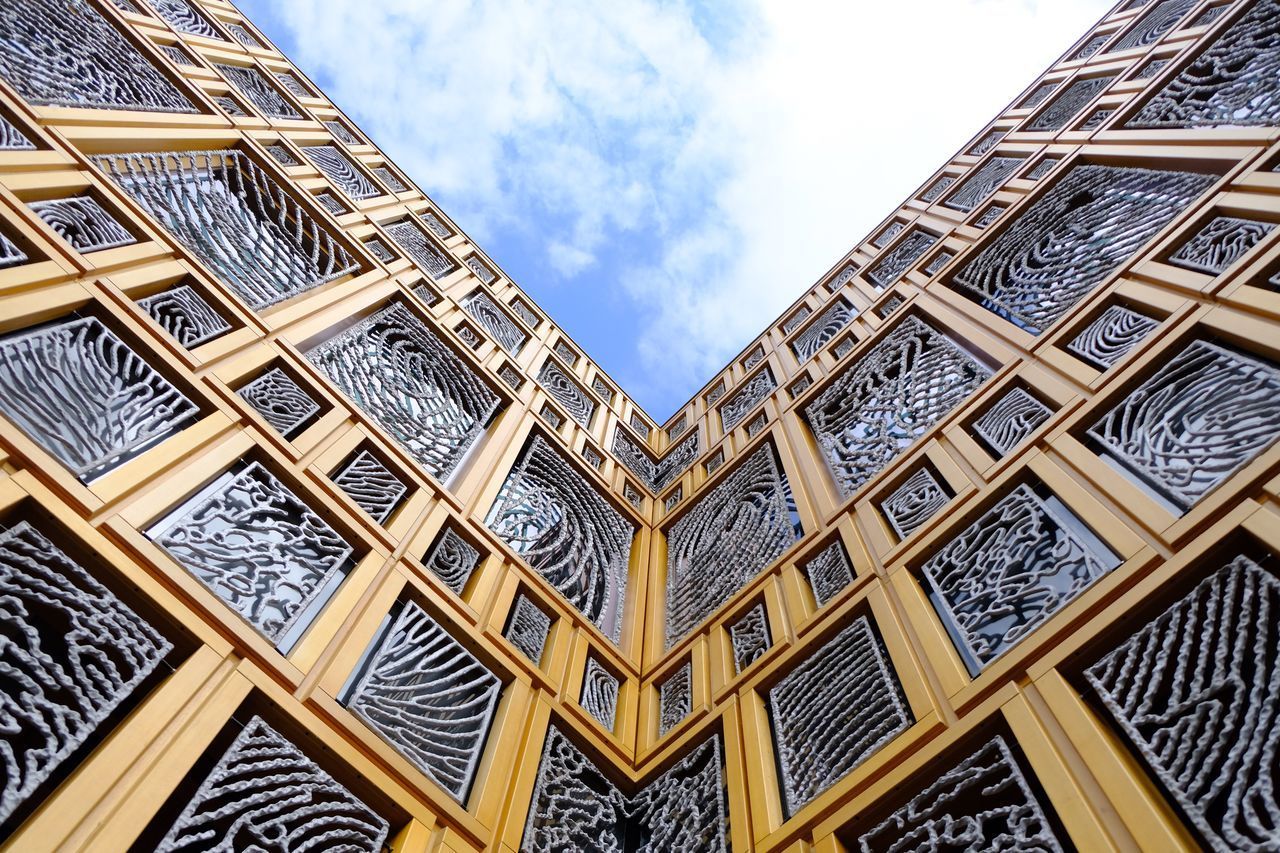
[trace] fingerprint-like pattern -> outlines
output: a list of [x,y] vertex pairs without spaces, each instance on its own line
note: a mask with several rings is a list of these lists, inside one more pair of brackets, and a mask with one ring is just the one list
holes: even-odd
[[858,837],[858,849],[865,853],[929,853],[955,850],[978,851],[1035,851],[1039,853],[1061,853],[1064,847],[1003,737],[997,736],[955,765],[940,773],[927,774],[909,800],[881,823]]
[[446,527],[436,540],[424,561],[426,568],[439,578],[456,593],[461,595],[470,577],[479,564],[480,552],[450,527]]
[[201,296],[195,289],[188,285],[181,285],[139,300],[138,305],[163,329],[184,347],[191,348],[210,341],[231,330],[231,324]]
[[854,493],[929,429],[970,396],[990,376],[990,371],[944,334],[913,315],[905,316],[889,333],[845,369],[823,392],[804,407],[804,413],[838,487],[846,498]]
[[986,667],[1079,596],[1086,589],[1120,562],[1060,501],[1044,499],[1029,486],[1021,483],[953,538],[921,567],[936,608],[951,628],[974,673]]
[[597,405],[580,385],[567,374],[554,360],[548,359],[544,364],[538,375],[538,381],[547,395],[558,402],[578,424],[585,428],[589,427]]
[[1246,556],[1237,556],[1085,671],[1085,677],[1109,713],[1211,847],[1215,851],[1265,850],[1280,846],[1280,829],[1273,817],[1280,813],[1280,791],[1273,773],[1275,745],[1280,735],[1280,581]]
[[720,853],[727,851],[728,817],[724,794],[724,768],[718,736],[713,736],[692,750],[687,756],[629,797],[553,724],[548,730],[533,797],[520,848],[523,853],[558,853],[569,850],[589,850],[601,853],[623,853],[627,851],[704,851]]
[[764,603],[758,603],[728,626],[734,657],[735,671],[740,673],[766,653],[771,645],[770,631]]
[[334,483],[358,505],[379,523],[384,522],[395,509],[408,491],[408,487],[375,456],[369,450],[362,450],[354,456],[346,466],[334,476]]
[[1119,305],[1111,305],[1073,339],[1068,344],[1066,348],[1105,370],[1115,364],[1135,348],[1153,331],[1159,326],[1159,321]]
[[298,747],[255,715],[248,722],[200,785],[156,849],[164,853],[195,851],[278,851],[282,853],[301,853],[320,849],[358,853],[380,853],[389,830],[389,823],[308,758]]
[[136,238],[113,217],[92,197],[88,195],[34,202],[29,205],[32,211],[61,238],[79,252],[91,252],[137,243]]
[[7,640],[0,646],[0,718],[5,722],[0,734],[0,821],[6,821],[152,673],[172,648],[170,642],[25,520],[0,533],[0,631]]
[[793,814],[848,773],[914,722],[887,657],[866,616],[858,618],[808,655],[768,691],[768,701],[787,811]]
[[182,33],[222,41],[227,41],[207,17],[187,0],[152,0],[152,5],[160,16],[174,29]]
[[770,444],[765,443],[709,492],[705,493],[667,532],[668,555],[667,566],[666,646],[674,645],[780,555],[799,537],[798,522],[793,519],[794,505],[789,485]]
[[291,377],[277,366],[264,373],[237,391],[237,395],[246,401],[282,436],[289,437],[320,412],[320,405]]
[[479,764],[503,683],[417,604],[406,602],[354,689],[349,704],[352,710],[391,743],[395,748],[454,797],[464,804]]
[[1260,242],[1275,228],[1275,224],[1235,217],[1219,216],[1211,220],[1189,240],[1178,248],[1170,257],[1169,263],[1213,275],[1219,275]]
[[1165,362],[1151,376],[1109,409],[1089,430],[1089,435],[1130,471],[1183,510],[1189,509],[1217,486],[1273,444],[1280,435],[1280,369],[1274,363],[1203,340],[1195,340]]
[[106,109],[196,113],[194,104],[91,4],[74,0],[25,0],[0,4],[0,74],[26,101],[38,105]]
[[776,380],[771,369],[767,366],[747,380],[735,394],[727,399],[719,408],[723,431],[728,432],[744,421],[746,415],[770,395],[776,387]]
[[856,313],[844,299],[837,299],[825,309],[822,315],[792,341],[791,346],[798,362],[803,365],[816,355],[820,350],[854,319]]
[[617,702],[620,690],[620,680],[615,676],[592,655],[587,661],[580,698],[580,703],[584,710],[598,721],[608,730],[613,731],[616,721]]
[[939,483],[928,468],[921,468],[908,477],[897,489],[881,502],[881,509],[899,537],[905,539],[922,526],[942,509],[950,501],[950,496]]
[[150,533],[184,568],[271,641],[280,642],[311,603],[342,568],[352,553],[352,546],[298,496],[256,461],[218,485],[215,490],[190,503],[170,526],[163,519]]
[[620,636],[634,526],[545,439],[535,435],[528,443],[504,483],[485,521],[491,529],[607,636],[617,642]]
[[190,424],[199,414],[198,407],[95,317],[59,321],[36,329],[0,337],[0,410],[29,436],[81,478],[87,480],[118,465]]
[[1242,16],[1220,33],[1188,64],[1159,90],[1126,124],[1131,128],[1168,128],[1246,126],[1274,126],[1280,119],[1280,52],[1275,48],[1280,32],[1280,0],[1256,0]]
[[385,230],[408,255],[415,262],[434,279],[438,280],[454,272],[458,267],[443,250],[412,221],[406,220],[385,226]]
[[287,119],[300,119],[304,117],[279,90],[262,71],[253,66],[244,66],[214,63],[214,67],[243,95],[266,115],[274,118]]
[[314,146],[306,146],[302,148],[303,152],[329,180],[350,197],[357,200],[372,198],[382,194],[380,190],[347,155],[332,144]]
[[1043,332],[1136,253],[1162,228],[1216,180],[1213,175],[1082,163],[1063,175],[1049,191],[1023,212],[954,276],[949,285],[983,306],[1035,335]]
[[261,309],[357,270],[356,262],[334,236],[268,174],[238,150],[104,155],[94,161],[173,237],[255,309]]
[[1050,409],[1022,388],[1012,387],[986,411],[973,422],[973,430],[1000,456],[1007,454],[1054,414]]
[[307,352],[307,356],[358,408],[437,478],[446,479],[479,437],[498,407],[500,399],[480,378],[476,371],[462,360],[406,305],[396,302]]

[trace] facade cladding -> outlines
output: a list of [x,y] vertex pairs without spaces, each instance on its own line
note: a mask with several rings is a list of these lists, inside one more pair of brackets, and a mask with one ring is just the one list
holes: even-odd
[[1280,0],[1126,0],[1082,37],[843,258],[664,424],[654,421],[368,138],[226,0],[11,0],[0,5],[0,709],[0,835],[14,849],[522,851],[1280,849],[1274,746],[1280,733],[1280,74]]

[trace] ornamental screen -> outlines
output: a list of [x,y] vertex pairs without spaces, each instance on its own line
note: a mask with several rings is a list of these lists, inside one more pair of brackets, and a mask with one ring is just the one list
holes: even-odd
[[94,162],[181,244],[255,309],[262,309],[355,271],[359,267],[348,251],[308,209],[295,200],[264,170],[238,150],[110,155],[96,157]]
[[916,316],[907,316],[886,336],[838,376],[828,388],[804,407],[804,413],[842,496],[849,496],[975,391],[990,374],[987,368],[946,336]]
[[820,646],[767,692],[774,740],[787,810],[792,815],[914,722],[887,656],[867,617],[860,617]]
[[27,522],[21,522],[0,533],[0,617],[8,637],[22,639],[5,642],[5,682],[13,686],[0,694],[0,712],[6,721],[0,739],[7,767],[0,781],[0,823],[8,819],[94,732],[155,671],[172,647],[169,641]]
[[728,817],[724,797],[724,773],[719,736],[710,737],[672,767],[629,797],[553,724],[549,728],[520,850],[524,853],[554,853],[571,850],[595,850],[628,853],[635,851],[727,851]]
[[503,485],[487,517],[487,526],[615,643],[620,639],[634,526],[544,438],[536,435],[527,445]]
[[103,109],[195,113],[197,108],[143,53],[90,4],[76,0],[25,0],[0,4],[0,74],[26,101],[41,105]]
[[386,635],[382,638],[347,701],[350,708],[411,762],[458,800],[464,804],[478,766],[502,687],[501,681],[416,603],[406,602]]
[[1213,175],[1129,167],[1085,164],[1073,168],[960,270],[949,285],[987,309],[1033,334],[1042,333],[1140,250],[1163,227],[1217,180]]
[[308,359],[335,383],[358,408],[409,452],[433,477],[447,479],[497,411],[500,398],[478,377],[477,372],[453,352],[413,311],[397,301],[306,353]]
[[192,423],[199,414],[198,407],[95,317],[60,321],[0,338],[0,411],[43,448],[84,481],[99,476]]
[[798,540],[800,532],[790,488],[771,444],[765,443],[711,491],[703,495],[667,532],[668,554],[667,567],[666,644],[669,649]]
[[1277,826],[1266,816],[1280,811],[1271,757],[1279,732],[1276,686],[1280,678],[1280,581],[1246,556],[1236,556],[1181,599],[1085,671],[1085,679],[1139,754],[1214,851],[1266,849],[1277,844]]

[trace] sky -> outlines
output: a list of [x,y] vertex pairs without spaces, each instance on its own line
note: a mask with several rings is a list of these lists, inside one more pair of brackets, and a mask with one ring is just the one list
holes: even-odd
[[1086,31],[1112,4],[1103,0],[890,0],[878,3],[823,0],[238,0],[242,10],[628,392],[660,423],[682,405]]

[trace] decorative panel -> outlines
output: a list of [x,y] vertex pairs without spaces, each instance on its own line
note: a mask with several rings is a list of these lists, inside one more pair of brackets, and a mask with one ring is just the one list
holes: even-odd
[[432,212],[427,212],[420,215],[422,221],[435,236],[441,239],[447,239],[453,236],[453,232]]
[[798,362],[803,365],[816,355],[820,350],[854,319],[856,313],[844,299],[837,299],[823,312],[821,316],[792,341],[791,347]]
[[95,317],[59,321],[0,337],[0,411],[82,480],[89,480],[115,467],[192,423],[199,414],[198,407]]
[[321,411],[320,405],[286,373],[281,368],[272,368],[237,391],[237,395],[246,401],[282,436],[289,437]]
[[298,496],[256,461],[236,474],[228,474],[179,510],[180,515],[170,525],[166,519],[149,532],[183,567],[271,641],[280,642],[311,603],[340,572],[353,553],[351,545]]
[[188,0],[152,0],[151,4],[162,18],[175,30],[181,33],[222,41],[227,41],[209,19]]
[[653,487],[655,491],[660,491],[673,481],[692,465],[700,453],[701,445],[699,434],[696,430],[667,451],[658,464]]
[[138,305],[163,329],[183,346],[189,349],[214,339],[231,330],[231,324],[193,288],[187,285],[180,285],[170,289],[139,300]]
[[395,193],[403,193],[408,191],[408,187],[406,187],[399,177],[386,166],[381,166],[372,169],[373,173],[377,177],[388,187]]
[[1214,275],[1219,275],[1260,242],[1275,228],[1275,224],[1219,215],[1209,222],[1189,240],[1181,245],[1169,258],[1169,262],[1174,265]]
[[804,408],[804,415],[814,433],[829,468],[843,496],[848,497],[969,396],[986,380],[990,371],[943,334],[915,316],[906,316],[878,343],[838,375],[834,382]]
[[629,419],[630,426],[642,437],[646,439],[649,437],[651,430],[650,426],[634,412]]
[[746,612],[734,622],[728,625],[734,660],[735,672],[740,673],[765,654],[772,645],[772,641],[766,609],[764,603],[758,603]]
[[788,813],[793,814],[846,775],[914,722],[887,656],[867,617],[861,616],[809,654],[768,691],[768,704],[784,797]]
[[973,421],[973,430],[1000,456],[1006,455],[1051,417],[1053,412],[1038,400],[1021,388],[1013,387],[1006,392],[983,414]]
[[1100,34],[1091,37],[1071,59],[1077,61],[1086,59],[1095,55],[1108,40],[1109,34]]
[[1113,460],[1182,510],[1189,509],[1217,486],[1264,451],[1280,437],[1280,369],[1275,364],[1204,340],[1195,340],[1163,363],[1153,375],[1109,409],[1087,432]]
[[396,260],[397,256],[385,243],[376,238],[370,238],[363,242],[364,247],[378,260],[384,263],[390,263]]
[[809,306],[805,305],[795,312],[782,325],[782,331],[784,335],[789,335],[805,321],[811,314],[812,310]]
[[[301,749],[254,715],[201,784],[157,848],[162,853],[200,849],[301,851],[315,848],[318,843],[328,850],[381,851],[390,828],[386,821],[302,753]],[[287,788],[282,789],[282,780],[287,780]]]
[[616,714],[620,688],[620,681],[594,657],[588,657],[580,700],[582,707],[608,730],[613,731],[616,721]]
[[439,280],[457,270],[457,266],[444,251],[415,224],[410,219],[385,226],[385,230],[408,255],[414,261],[434,279]]
[[290,72],[276,72],[274,75],[281,85],[293,95],[300,98],[315,97],[302,83],[297,76]]
[[1280,0],[1256,0],[1242,16],[1215,37],[1196,59],[1165,84],[1126,124],[1131,128],[1171,128],[1245,126],[1272,126],[1280,122],[1280,51],[1275,50],[1275,40],[1280,34]]
[[949,175],[945,175],[941,177],[921,195],[921,200],[927,203],[932,203],[937,201],[945,192],[950,187],[956,182],[957,178]]
[[340,189],[353,199],[362,200],[382,195],[382,191],[371,182],[354,162],[334,145],[327,144],[315,146],[304,146],[301,150],[317,167],[326,176]]
[[1047,156],[1040,159],[1026,174],[1026,178],[1033,181],[1041,179],[1050,173],[1062,159],[1058,157]]
[[406,602],[367,664],[348,701],[349,708],[411,762],[460,802],[464,804],[482,754],[502,686],[501,681],[415,602]]
[[883,290],[894,283],[921,257],[939,240],[936,236],[920,229],[916,229],[903,239],[888,253],[879,259],[866,273],[866,277],[878,289]]
[[86,253],[133,244],[137,242],[136,238],[103,208],[93,197],[87,195],[75,197],[34,202],[29,205],[30,209],[61,238],[78,251]]
[[1057,81],[1049,81],[1041,84],[1019,103],[1017,109],[1032,109],[1044,102],[1056,89],[1059,84]]
[[504,350],[513,355],[519,352],[528,339],[526,333],[482,291],[476,291],[462,302],[462,307],[493,337]]
[[1020,215],[955,275],[951,287],[1035,335],[1044,331],[1136,253],[1177,214],[1216,181],[1214,176],[1192,173],[1082,163],[1069,171],[1046,193]]
[[1058,839],[1051,823],[1004,739],[997,736],[946,772],[927,774],[928,782],[886,820],[857,838],[862,853],[915,853],[951,849],[1062,852],[1068,845]]
[[1018,485],[923,564],[923,572],[936,608],[946,622],[971,669],[979,672],[1076,598],[1093,583],[1120,563],[1118,559],[1055,497],[1043,497],[1027,485]]
[[473,255],[465,259],[466,266],[485,284],[491,284],[496,277],[495,273],[486,266],[478,257]]
[[328,130],[340,141],[346,145],[353,146],[361,144],[361,140],[357,138],[353,132],[344,124],[335,120],[331,120],[322,122]]
[[950,495],[928,468],[921,468],[908,477],[898,488],[880,503],[880,508],[899,537],[905,539],[922,526],[942,509],[950,501]]
[[237,23],[226,23],[225,25],[228,31],[243,45],[251,49],[264,49],[262,45],[245,26]]
[[1161,0],[1144,13],[1135,25],[1109,46],[1107,52],[1112,53],[1139,47],[1145,47],[1154,43],[1170,32],[1188,11],[1197,5],[1197,0]]
[[76,0],[24,0],[0,5],[0,75],[29,103],[46,106],[184,113],[196,113],[196,107],[133,43],[128,40],[93,6]]
[[301,165],[300,161],[294,156],[291,150],[282,144],[266,145],[266,151],[276,162],[285,167],[292,167]]
[[1159,326],[1159,321],[1119,305],[1110,305],[1099,316],[1066,345],[1068,350],[1105,370],[1118,362]]
[[849,559],[842,544],[837,540],[804,565],[803,570],[808,579],[818,607],[822,607],[843,589],[853,583],[854,578]]
[[543,365],[538,376],[538,381],[547,395],[563,406],[573,420],[584,428],[589,428],[597,404],[554,360],[548,359]]
[[611,404],[614,396],[614,391],[605,383],[601,377],[597,376],[592,381],[592,389],[604,400],[606,404]]
[[0,616],[7,638],[4,655],[6,691],[0,692],[0,713],[6,721],[0,741],[7,764],[0,788],[0,821],[5,821],[53,775],[156,669],[172,648],[170,642],[26,521],[0,531]]
[[746,381],[737,392],[718,408],[724,432],[728,432],[740,424],[748,413],[767,398],[776,387],[776,381],[771,369],[767,366]]
[[437,478],[445,479],[452,473],[497,410],[500,399],[408,306],[395,302],[308,352],[307,356],[353,403]]
[[332,234],[270,176],[238,150],[227,151],[110,155],[94,160],[147,212],[181,244],[255,309],[261,309],[357,270],[356,261]]
[[725,782],[719,738],[713,735],[668,770],[629,797],[553,724],[549,728],[520,849],[523,853],[558,853],[569,850],[591,850],[618,853],[625,851],[700,851],[727,853],[728,816],[723,794]]
[[359,506],[379,523],[385,522],[407,493],[408,487],[375,456],[367,450],[361,450],[333,478],[333,482]]
[[35,144],[9,120],[0,114],[0,151],[31,151],[36,150]]
[[687,661],[659,685],[659,737],[663,736],[687,717],[692,712],[692,697],[693,691],[691,662]]
[[1060,131],[1090,102],[1116,79],[1115,75],[1078,79],[1067,85],[1059,95],[1040,113],[1026,125],[1026,131]]
[[713,489],[705,493],[667,532],[668,551],[666,589],[666,647],[680,640],[780,555],[799,537],[798,523],[793,520],[794,507],[790,487],[771,446],[766,442]]
[[983,135],[966,153],[969,156],[976,157],[980,157],[995,148],[995,147],[1005,135],[1003,131],[997,130],[992,130]]
[[634,526],[546,440],[536,435],[527,445],[505,481],[486,519],[486,525],[615,643],[620,639]]
[[507,640],[536,665],[540,665],[550,631],[552,620],[541,608],[525,595],[521,594],[516,600],[504,634]]
[[1280,831],[1269,816],[1280,810],[1272,767],[1273,746],[1280,735],[1276,714],[1276,692],[1280,674],[1280,581],[1246,556],[1236,556],[1083,673],[1102,704],[1207,843],[1215,851],[1262,850],[1276,845]]
[[214,63],[214,67],[246,98],[267,116],[282,119],[303,119],[303,115],[279,90],[273,82],[258,68]]
[[989,196],[1001,188],[1004,184],[1023,163],[1023,157],[993,156],[964,180],[956,190],[944,201],[944,205],[955,210],[969,212]]
[[445,583],[456,594],[461,595],[469,579],[479,564],[481,553],[451,528],[446,527],[438,537],[423,561],[426,568]]
[[518,298],[512,300],[511,305],[512,310],[528,325],[532,328],[536,329],[541,323],[541,318],[522,300]]
[[651,490],[656,491],[660,490],[657,484],[657,463],[651,459],[647,453],[621,428],[615,428],[612,452],[627,468],[644,482]]
[[905,223],[898,221],[894,221],[884,228],[876,237],[871,240],[872,245],[878,248],[883,248],[899,234],[903,232],[906,227]]

